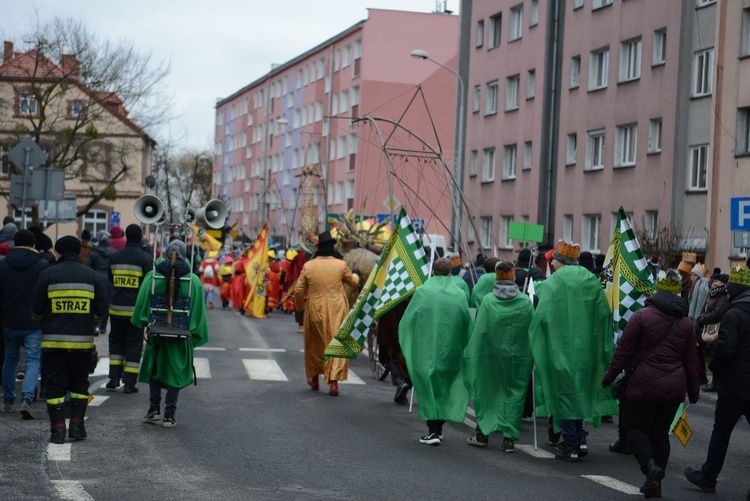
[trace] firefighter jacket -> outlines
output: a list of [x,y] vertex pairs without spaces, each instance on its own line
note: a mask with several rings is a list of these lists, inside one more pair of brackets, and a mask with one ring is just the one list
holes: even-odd
[[108,306],[108,297],[105,283],[100,274],[82,264],[78,254],[63,254],[55,265],[43,271],[38,280],[31,298],[31,313],[34,320],[42,323],[42,349],[89,350],[94,348],[94,325],[102,320],[106,315]]
[[110,297],[109,314],[116,318],[131,318],[138,294],[139,289],[145,275],[153,269],[153,258],[143,251],[139,243],[128,242],[123,249],[119,250],[110,258],[110,266],[108,274],[110,283],[114,286]]

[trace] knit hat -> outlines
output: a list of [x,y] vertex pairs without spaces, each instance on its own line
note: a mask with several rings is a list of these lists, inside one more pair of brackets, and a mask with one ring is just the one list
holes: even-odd
[[122,238],[126,235],[125,234],[120,226],[116,225],[112,226],[110,231],[111,237],[117,239]]
[[9,223],[15,223],[15,220],[13,216],[9,215],[7,216],[5,216],[3,220],[3,226],[4,226]]
[[580,253],[578,261],[579,261],[579,265],[585,268],[590,271],[594,271],[594,258],[592,253],[588,251],[585,251]]
[[710,278],[713,280],[719,281],[725,284],[729,283],[729,274],[716,273]]
[[498,262],[495,267],[496,276],[496,280],[501,281],[515,281],[515,267],[513,263],[505,261],[506,262]]
[[80,240],[76,237],[72,235],[67,235],[59,238],[55,244],[55,250],[59,255],[71,254],[80,255],[81,245]]
[[681,294],[681,279],[678,272],[673,269],[669,269],[662,276],[660,273],[660,278],[656,285],[657,292],[667,292],[679,295]]
[[553,258],[565,265],[573,265],[578,264],[578,260],[580,253],[580,244],[571,244],[563,240],[559,240],[554,250]]
[[705,265],[699,263],[695,265],[691,271],[691,274],[695,274],[696,275],[700,278],[704,278],[708,275],[708,271]]
[[552,260],[554,256],[555,249],[549,249],[544,255],[545,259],[548,261],[552,261]]
[[98,238],[101,244],[102,243],[108,242],[111,236],[110,232],[106,230],[100,230],[98,233]]
[[528,248],[523,248],[519,253],[516,263],[518,267],[529,267],[533,264],[532,255],[532,251]]
[[[126,227],[125,233],[127,241],[130,242],[140,243],[143,237],[143,233],[141,227],[136,224],[131,224]],[[114,235],[114,229],[120,227],[113,227],[112,229]]]
[[697,261],[697,257],[696,253],[686,252],[682,252],[682,260],[677,267],[678,271],[682,271],[688,274],[691,273],[692,269]]
[[91,241],[92,238],[91,233],[88,229],[84,229],[81,233],[81,241]]
[[185,243],[180,240],[176,239],[169,243],[164,254],[165,259],[170,260],[173,252],[176,252],[176,258],[184,261],[186,257],[187,247]]
[[33,248],[36,243],[36,239],[34,235],[31,231],[24,229],[17,231],[14,237],[14,245],[17,247],[23,246],[24,247],[29,247]]
[[10,222],[5,224],[0,232],[0,236],[14,237],[18,230],[18,228],[14,223]]

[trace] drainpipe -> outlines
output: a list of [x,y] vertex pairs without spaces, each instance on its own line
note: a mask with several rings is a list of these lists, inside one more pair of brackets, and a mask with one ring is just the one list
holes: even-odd
[[550,108],[548,122],[548,135],[546,195],[544,221],[545,230],[550,244],[555,245],[549,238],[552,233],[552,184],[555,160],[553,156],[555,140],[555,125],[557,118],[556,111],[558,70],[557,68],[559,28],[560,18],[559,14],[560,8],[560,0],[554,0],[554,7],[553,35],[552,46],[552,62],[550,79],[551,83],[550,96]]

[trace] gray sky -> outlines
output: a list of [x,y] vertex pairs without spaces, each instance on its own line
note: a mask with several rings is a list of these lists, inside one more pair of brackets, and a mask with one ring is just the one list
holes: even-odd
[[[171,61],[171,72],[167,84],[174,97],[176,119],[170,125],[156,132],[157,140],[170,136],[184,147],[196,148],[211,147],[213,142],[214,106],[217,98],[225,97],[269,71],[272,63],[283,63],[367,17],[367,7],[428,12],[435,10],[437,0],[141,0],[4,0],[0,34],[6,39],[16,39],[31,26],[36,11],[43,22],[56,17],[72,17],[81,21],[100,37],[115,41],[124,38],[132,40],[139,51],[153,53],[155,59]],[[447,0],[447,8],[457,13],[460,0]]]

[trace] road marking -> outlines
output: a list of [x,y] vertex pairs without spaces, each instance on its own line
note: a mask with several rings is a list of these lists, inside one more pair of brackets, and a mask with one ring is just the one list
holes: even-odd
[[67,480],[53,480],[52,483],[61,499],[68,501],[94,501],[94,498],[87,493],[80,482]]
[[107,396],[104,396],[94,395],[92,401],[87,405],[90,407],[94,407],[99,406],[105,401],[111,397]]
[[226,348],[222,347],[210,347],[203,346],[195,348],[195,351],[226,351]]
[[345,384],[364,385],[366,384],[363,380],[356,375],[353,371],[349,370],[348,375],[348,379],[345,381],[340,381],[340,384]]
[[196,378],[199,379],[207,379],[211,378],[211,373],[208,358],[194,358],[193,364],[195,368]]
[[632,495],[641,495],[639,488],[608,476],[592,475],[582,475],[583,478],[586,478],[602,485],[621,492]]
[[288,381],[288,379],[283,372],[275,360],[265,359],[243,359],[242,361],[249,378],[253,380],[282,381]]
[[528,454],[534,457],[544,459],[554,459],[555,455],[552,453],[540,448],[535,450],[533,445],[518,444],[516,442],[515,449],[519,450]]
[[57,444],[49,443],[47,446],[47,457],[49,461],[70,461],[71,457],[71,443]]
[[240,353],[241,352],[284,352],[288,351],[286,349],[270,348],[239,348]]
[[94,373],[90,376],[108,376],[109,372],[109,368],[110,358],[108,357],[101,357],[98,361]]

